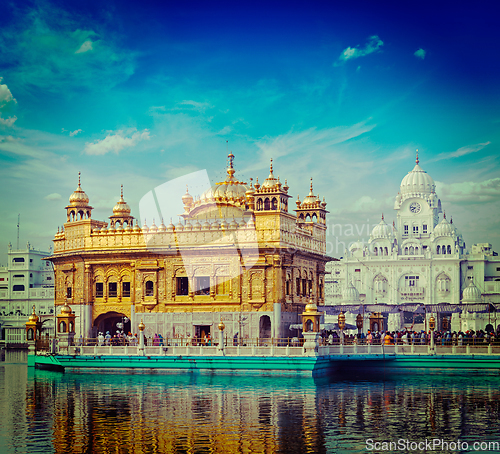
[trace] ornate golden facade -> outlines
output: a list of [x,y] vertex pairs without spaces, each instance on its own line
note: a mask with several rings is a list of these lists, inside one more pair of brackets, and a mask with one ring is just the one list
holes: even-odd
[[91,219],[92,208],[80,182],[67,207],[67,221],[54,237],[54,253],[49,259],[54,262],[57,306],[70,305],[77,315],[76,332],[86,337],[95,337],[99,331],[115,331],[117,322],[130,320],[124,331],[136,331],[139,320],[144,319],[147,336],[160,333],[167,338],[215,334],[217,323],[222,320],[226,323],[226,335],[244,337],[292,337],[298,332],[288,329],[290,324],[300,323],[300,316],[311,294],[319,306],[324,304],[324,282],[325,264],[331,259],[326,256],[326,203],[313,194],[312,180],[309,194],[303,201],[297,200],[295,214],[288,213],[289,187],[274,176],[272,162],[269,177],[262,183],[248,184],[235,179],[234,156],[230,153],[226,179],[194,199],[187,190],[182,199],[184,210],[182,223],[156,226],[154,220],[151,225],[139,227],[123,197],[123,190],[109,223]]

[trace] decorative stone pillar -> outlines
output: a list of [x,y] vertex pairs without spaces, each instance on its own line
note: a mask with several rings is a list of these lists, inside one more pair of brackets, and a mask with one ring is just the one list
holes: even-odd
[[306,306],[304,312],[301,314],[303,326],[303,336],[305,340],[303,347],[304,347],[304,354],[310,356],[318,356],[318,342],[320,327],[320,320],[322,313],[317,311],[317,307],[312,298]]
[[36,345],[41,333],[41,327],[42,325],[38,317],[35,312],[35,305],[33,305],[33,313],[30,315],[29,320],[26,324],[26,337],[28,345],[28,367],[34,367],[35,365]]
[[66,350],[68,351],[70,346],[73,345],[74,338],[75,334],[75,316],[72,311],[70,307],[66,304],[61,308],[61,313],[56,316],[57,322],[57,330],[56,328],[59,349]]

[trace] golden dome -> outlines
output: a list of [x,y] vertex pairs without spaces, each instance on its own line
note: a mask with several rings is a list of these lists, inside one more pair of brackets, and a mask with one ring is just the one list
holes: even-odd
[[218,329],[221,331],[223,331],[225,328],[225,326],[223,322],[221,321],[218,325]]
[[315,196],[313,192],[313,188],[312,177],[311,179],[310,188],[310,192],[308,196],[303,199],[301,206],[304,207],[310,205],[314,205],[318,203],[322,203],[318,196]]
[[188,190],[188,186],[186,184],[186,192],[182,197],[183,204],[187,206],[191,205],[193,202],[193,197],[189,194]]
[[261,188],[273,188],[277,186],[279,180],[274,177],[273,172],[272,158],[271,157],[270,169],[270,173],[267,179],[262,183]]
[[233,165],[234,156],[231,152],[228,156],[229,160],[227,171],[227,177],[223,182],[219,182],[214,186],[206,190],[195,204],[196,205],[207,202],[216,201],[245,201],[246,193],[250,188],[246,183],[238,181],[234,176],[235,172]]
[[80,171],[79,174],[79,178],[78,185],[77,189],[73,192],[69,199],[70,204],[74,206],[87,206],[89,202],[89,198],[86,193],[82,190],[80,182]]
[[61,311],[61,315],[71,315],[72,313],[72,311],[70,307],[66,304],[62,307]]
[[142,318],[141,321],[139,325],[138,326],[138,327],[140,331],[144,331],[145,327],[145,323],[144,325]]
[[305,306],[305,312],[311,313],[312,312],[317,312],[317,306],[314,302],[312,298],[308,301],[310,302]]
[[33,305],[33,312],[30,316],[29,318],[29,322],[33,323],[37,323],[39,319],[35,312],[35,305]]
[[123,185],[121,185],[121,196],[119,200],[113,209],[113,215],[116,216],[129,216],[131,212],[131,210],[128,204],[124,201],[123,196]]

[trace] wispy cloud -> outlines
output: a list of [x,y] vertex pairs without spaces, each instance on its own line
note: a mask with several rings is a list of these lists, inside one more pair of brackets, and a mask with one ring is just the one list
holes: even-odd
[[[103,155],[110,152],[118,153],[125,148],[134,147],[138,142],[151,139],[149,130],[138,131],[134,128],[127,130],[119,130],[113,133],[108,131],[108,134],[104,139],[86,143],[84,153],[91,155]],[[130,134],[130,138],[126,136]]]
[[0,46],[2,50],[2,62],[6,70],[3,72],[27,90],[34,86],[49,91],[85,90],[100,91],[108,89],[129,78],[135,71],[135,54],[118,46],[115,38],[94,21],[93,25],[96,29],[86,29],[77,25],[85,25],[84,17],[73,16],[67,11],[61,10],[47,2],[38,4],[34,9],[17,10],[15,14],[23,14],[12,25],[4,27],[0,30]]
[[414,55],[418,58],[424,59],[426,55],[426,51],[424,49],[420,48],[418,50],[414,52]]
[[76,130],[75,130],[71,132],[69,132],[69,136],[73,137],[74,136],[82,132],[82,129],[78,129]]
[[478,152],[487,146],[492,142],[489,141],[487,142],[481,143],[462,147],[457,150],[453,152],[441,153],[434,158],[427,161],[432,162],[446,159],[450,159],[459,157]]
[[476,203],[487,202],[495,202],[500,201],[500,178],[494,178],[479,182],[466,182],[447,184],[436,181],[436,192],[439,193],[441,199],[453,202],[472,202]]
[[87,41],[83,42],[79,49],[75,51],[75,54],[84,53],[93,50],[93,44],[91,40],[85,40]]
[[278,158],[290,154],[301,153],[308,154],[313,148],[315,153],[320,154],[330,151],[331,147],[355,138],[372,130],[377,125],[368,123],[370,119],[348,126],[340,126],[323,129],[312,128],[302,131],[289,131],[288,133],[274,137],[266,137],[256,142],[262,156],[259,167],[266,166],[270,158]]
[[376,35],[372,35],[374,36],[369,37],[369,40],[362,49],[359,45],[355,47],[350,47],[350,46],[343,50],[337,61],[333,65],[338,66],[344,64],[346,61],[351,60],[368,55],[375,52],[378,52],[383,45],[383,41]]
[[51,201],[61,200],[60,199],[62,198],[61,194],[57,193],[51,193],[44,197],[44,199]]

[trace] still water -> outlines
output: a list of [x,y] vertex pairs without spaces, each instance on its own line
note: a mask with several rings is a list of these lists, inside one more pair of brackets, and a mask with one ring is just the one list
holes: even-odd
[[[251,453],[308,453],[411,452],[479,452],[473,448],[473,442],[500,442],[500,377],[481,374],[453,375],[448,372],[430,373],[415,370],[411,373],[377,375],[367,372],[357,377],[332,377],[317,379],[302,377],[231,375],[127,373],[59,373],[27,369],[25,352],[7,352],[0,365],[0,453]],[[469,444],[467,449],[445,449],[387,450],[371,443],[396,442],[400,439],[413,443],[435,439]],[[500,452],[494,448],[481,452]]]

